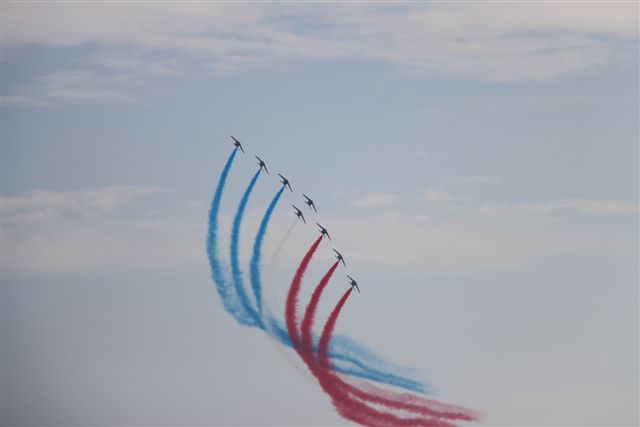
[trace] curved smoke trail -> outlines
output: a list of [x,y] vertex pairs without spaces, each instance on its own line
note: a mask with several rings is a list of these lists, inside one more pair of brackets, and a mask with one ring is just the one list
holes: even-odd
[[[329,343],[339,315],[353,289],[347,290],[330,315],[326,323],[318,345],[318,362],[314,357],[313,347],[311,330],[314,314],[322,291],[326,286],[335,267],[333,266],[321,281],[314,291],[313,301],[311,301],[305,313],[305,317],[303,321],[304,329],[300,331],[304,341],[298,349],[299,355],[305,362],[325,392],[332,398],[332,402],[336,410],[345,418],[363,425],[381,427],[408,426],[439,427],[453,427],[448,415],[432,411],[427,415],[420,415],[416,417],[402,417],[397,413],[380,410],[367,404],[373,404],[390,406],[394,409],[405,409],[392,406],[376,396],[353,396],[354,392],[348,388],[356,388],[348,384],[341,384],[340,379],[330,372],[328,351]],[[293,335],[297,332],[290,329],[289,332]]]
[[[330,354],[332,359],[341,360],[353,366],[348,368],[334,363],[333,368],[344,374],[351,375],[386,384],[403,388],[407,390],[423,394],[430,390],[427,384],[398,375],[389,373],[387,369],[381,367],[385,365],[377,356],[373,359],[378,361],[379,368],[371,368],[369,359],[364,362],[357,359],[366,359],[366,356],[373,354],[361,345],[355,343],[349,339],[343,339],[341,348],[332,348]],[[300,264],[291,285],[294,293],[287,297],[285,312],[285,323],[291,318],[296,318],[297,302],[293,300],[297,298],[303,276],[322,236],[312,245]],[[290,328],[288,323],[286,327],[275,319],[269,319],[270,331],[275,331],[282,344],[295,348],[294,344],[298,335],[292,336],[289,332]],[[363,355],[349,354],[348,350],[353,347],[363,349]]]
[[[395,411],[403,411],[419,416],[411,419],[417,422],[424,422],[428,425],[433,425],[434,419],[443,419],[447,422],[454,420],[472,421],[477,419],[477,414],[465,408],[441,403],[434,400],[405,393],[393,392],[376,387],[364,381],[355,382],[349,379],[331,374],[329,366],[328,346],[337,317],[328,321],[318,346],[318,361],[320,368],[325,370],[334,385],[351,396],[350,401],[354,398],[360,401],[386,407]],[[321,280],[315,289],[306,310],[301,324],[302,346],[302,356],[313,363],[315,354],[313,347],[312,330],[317,309],[321,296],[338,264],[336,261]],[[408,418],[400,418],[405,421]]]
[[218,217],[221,201],[228,175],[238,150],[234,149],[230,155],[223,169],[217,186],[214,195],[209,213],[209,219],[206,246],[207,244],[207,252],[212,273],[212,278],[216,284],[216,288],[226,311],[232,315],[235,319],[241,323],[245,320],[243,315],[243,311],[235,294],[231,293],[231,285],[228,281],[223,269],[223,264],[218,255],[218,248],[217,244],[218,234]]
[[269,205],[264,215],[254,242],[252,257],[250,262],[251,272],[251,283],[259,313],[262,313],[262,286],[260,273],[261,253],[262,244],[264,239],[271,216],[285,188],[283,185],[276,194]]
[[300,339],[296,323],[297,319],[297,299],[301,286],[302,279],[313,256],[324,236],[320,235],[308,250],[297,269],[291,284],[286,301],[285,310],[285,320],[288,332],[293,346],[296,351],[300,352]]
[[258,315],[258,310],[254,308],[245,290],[239,258],[239,250],[240,230],[243,216],[250,196],[261,172],[260,168],[252,178],[240,201],[237,211],[233,220],[230,251],[232,273],[234,286],[237,296],[244,311],[244,315],[241,323],[250,326],[257,326],[262,327],[262,322]]
[[[263,288],[263,294],[268,294],[271,287],[272,281],[272,277],[275,267],[279,260],[281,254],[290,236],[299,220],[294,218],[291,223],[287,230],[279,242],[273,254],[270,259],[269,263],[266,270],[265,279],[265,285]],[[254,252],[255,250],[255,244],[254,246]],[[257,275],[260,277],[260,274]],[[263,317],[263,321],[265,320]]]
[[333,274],[339,265],[339,261],[335,261],[334,263],[322,278],[317,286],[314,290],[311,298],[306,310],[301,324],[302,346],[302,350],[306,356],[311,358],[315,357],[312,332],[315,315],[318,304],[323,291],[328,284]]
[[[277,321],[267,301],[272,300],[271,293],[273,274],[281,254],[298,221],[295,217],[277,245],[275,250],[270,259],[266,272],[263,289],[263,305],[261,315],[262,321],[268,338],[276,349],[292,367],[302,375],[304,379],[312,380],[305,366],[301,363],[299,359],[285,349],[289,340],[288,333]],[[260,272],[257,276],[260,277]]]

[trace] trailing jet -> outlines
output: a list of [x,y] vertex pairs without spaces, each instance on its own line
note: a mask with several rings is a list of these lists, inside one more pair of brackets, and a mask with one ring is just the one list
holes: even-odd
[[360,293],[360,291],[356,281],[348,275],[347,276],[349,279],[351,287],[354,288]]
[[292,205],[295,210],[295,214],[298,218],[303,220],[304,223],[306,223],[306,221],[300,209],[299,210],[296,206]]
[[312,199],[311,199],[307,196],[303,194],[306,200],[305,203],[309,206],[310,210],[312,207],[313,209],[317,214],[317,210],[314,203]]
[[267,174],[269,173],[267,168],[265,162],[256,155],[257,156],[255,156],[258,161],[258,165],[259,165],[261,170],[264,169]]
[[337,250],[333,249],[333,250],[336,254],[336,257],[340,263],[341,261],[346,268],[346,264],[343,257]]
[[330,241],[331,239],[327,230],[327,229],[320,225],[321,224],[316,223],[320,228],[319,230],[321,234],[321,235],[326,236]]
[[277,175],[279,175],[281,179],[281,183],[282,183],[284,187],[288,187],[291,192],[292,190],[288,180],[280,174]]
[[236,138],[230,135],[230,136],[234,141],[233,145],[237,148],[235,149],[239,148],[242,152],[243,154],[245,153],[241,144]]

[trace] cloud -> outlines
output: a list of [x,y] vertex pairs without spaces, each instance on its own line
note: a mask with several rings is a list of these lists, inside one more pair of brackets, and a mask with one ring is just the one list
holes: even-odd
[[389,193],[365,193],[353,200],[352,205],[359,207],[378,207],[391,206],[397,204],[400,198],[398,195]]
[[509,216],[527,214],[548,214],[558,212],[568,212],[586,214],[616,214],[635,213],[640,210],[640,205],[636,202],[632,202],[624,200],[610,199],[590,199],[568,198],[546,201],[547,202],[504,205],[488,205],[473,209],[474,212],[485,215],[498,216]]
[[333,193],[332,197],[338,199],[343,200],[347,200],[351,206],[366,208],[371,207],[380,207],[393,206],[398,204],[402,197],[401,195],[394,193],[386,192],[364,191],[341,191]]
[[[436,75],[505,81],[558,78],[565,75],[591,69],[613,59],[618,60],[621,53],[633,58],[633,48],[621,42],[637,39],[637,3],[551,3],[413,4],[306,4],[293,7],[271,4],[178,3],[96,3],[88,4],[5,2],[3,6],[2,42],[5,47],[35,44],[54,46],[77,46],[90,44],[104,48],[125,47],[139,53],[139,57],[155,62],[161,72],[174,69],[149,58],[153,52],[183,54],[209,65],[209,69],[224,72],[294,63],[307,60],[322,61],[345,58],[388,62],[416,76]],[[112,66],[132,69],[130,61],[114,60]]]
[[81,191],[62,191],[38,190],[0,199],[2,226],[0,230],[2,239],[3,273],[4,277],[25,277],[61,274],[79,274],[117,268],[152,269],[179,266],[204,260],[202,241],[204,230],[203,221],[194,221],[191,215],[176,215],[168,213],[176,206],[180,207],[181,203],[174,203],[173,197],[164,199],[162,216],[149,210],[149,204],[130,209],[135,201],[151,194],[160,195],[166,192],[157,186],[120,185]]
[[446,204],[454,201],[458,198],[450,192],[446,190],[442,187],[438,187],[427,191],[424,195],[424,199],[428,202],[436,204]]
[[6,95],[0,96],[0,104],[8,106],[39,106],[41,107],[50,105],[47,101],[41,98],[39,100],[37,97],[24,95]]
[[162,188],[150,186],[120,185],[122,186],[108,186],[92,190],[80,191],[67,191],[37,190],[13,196],[0,196],[0,214],[2,218],[3,225],[10,224],[40,222],[53,219],[65,214],[78,214],[88,217],[92,217],[98,213],[115,209],[142,195],[162,192]]
[[[157,187],[128,185],[67,192],[40,190],[1,198],[3,276],[43,276],[55,274],[75,274],[113,269],[159,269],[189,266],[207,266],[203,243],[206,230],[206,205],[190,203]],[[384,269],[415,274],[464,275],[480,272],[496,272],[529,268],[539,260],[551,256],[576,256],[610,251],[624,254],[636,251],[635,235],[599,226],[590,227],[566,222],[504,221],[501,215],[526,215],[569,210],[575,212],[610,214],[637,211],[637,203],[612,200],[566,199],[538,204],[513,205],[508,209],[478,212],[476,208],[459,207],[452,216],[421,211],[407,212],[393,208],[362,214],[323,215],[322,222],[331,232],[334,244],[347,256],[350,267],[357,269]],[[288,265],[295,265],[315,234],[315,229],[301,225],[283,253]],[[266,263],[280,235],[291,225],[292,217],[283,214],[274,216],[264,251]],[[243,226],[243,235],[248,239],[257,229],[264,209],[257,207],[248,211]],[[391,202],[379,193],[361,193],[360,204],[372,206]],[[223,213],[220,219],[221,241],[227,241],[232,216]],[[248,259],[250,248],[248,243],[242,245],[242,258]],[[155,205],[150,209],[148,195],[154,195]]]
[[[633,256],[637,246],[635,236],[620,230],[614,231],[600,226],[588,227],[563,223],[542,223],[538,221],[506,223],[493,217],[460,214],[448,217],[393,211],[366,216],[346,215],[323,217],[322,223],[332,232],[333,244],[345,255],[349,267],[355,274],[368,271],[384,271],[395,274],[428,275],[463,277],[476,274],[496,274],[533,269],[550,257],[579,257],[599,256],[604,253],[614,252],[622,256]],[[306,240],[295,239],[290,242],[283,255],[291,265],[295,265],[311,240],[309,235]],[[319,259],[326,255],[319,253]]]
[[476,184],[500,181],[500,178],[495,176],[453,176],[451,177],[447,177],[446,180],[451,183],[458,184]]
[[136,84],[132,79],[120,73],[100,73],[96,71],[85,69],[80,70],[57,72],[41,77],[32,87],[20,88],[15,88],[14,91],[23,93],[4,96],[2,98],[2,105],[35,106],[41,107],[64,104],[111,103],[131,103],[135,101],[128,89]]

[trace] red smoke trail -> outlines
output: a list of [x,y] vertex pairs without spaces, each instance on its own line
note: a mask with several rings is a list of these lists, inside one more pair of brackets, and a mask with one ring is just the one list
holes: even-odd
[[[444,404],[404,393],[396,393],[381,389],[362,381],[357,386],[349,383],[332,373],[329,368],[328,351],[329,342],[340,312],[352,290],[347,291],[328,319],[319,343],[319,351],[320,363],[314,361],[312,331],[316,311],[321,295],[338,265],[337,261],[327,272],[315,289],[305,313],[301,327],[302,345],[296,349],[326,392],[331,396],[335,407],[345,418],[367,425],[393,426],[400,425],[443,426],[453,426],[453,424],[439,418],[465,420],[475,420],[476,416],[470,411],[456,406]],[[388,407],[395,410],[403,410],[418,414],[419,418],[402,418],[390,413],[382,412],[354,399]],[[288,299],[295,306],[300,283],[294,296],[290,291]],[[288,323],[289,334],[293,329],[289,327],[292,323],[294,328],[297,322],[294,316]]]
[[304,358],[307,365],[319,381],[321,386],[331,397],[335,408],[345,418],[363,425],[375,427],[414,426],[433,427],[453,427],[453,424],[433,419],[411,418],[402,418],[393,414],[382,412],[354,399],[348,395],[327,368],[323,363],[328,363],[328,345],[340,313],[352,291],[350,287],[339,301],[327,320],[319,345],[320,355],[322,361],[320,365],[311,358]]
[[[468,409],[453,405],[444,404],[433,400],[410,395],[406,393],[395,393],[369,385],[364,391],[342,380],[330,371],[328,353],[329,343],[341,309],[352,289],[349,290],[334,309],[326,323],[318,345],[318,354],[320,369],[333,379],[337,385],[348,393],[358,398],[394,409],[411,411],[422,416],[418,418],[398,418],[393,415],[393,425],[399,425],[398,421],[403,424],[408,421],[410,425],[439,426],[451,426],[450,420],[459,420],[470,421],[477,420],[477,415]],[[371,411],[375,411],[377,418],[380,413],[372,408],[367,407]],[[403,400],[410,397],[410,400]]]
[[297,326],[297,300],[301,285],[301,281],[312,258],[323,237],[321,234],[308,250],[295,273],[294,277],[292,281],[286,301],[285,312],[285,318],[287,327],[292,343],[294,349],[299,352],[300,348],[300,339]]
[[339,261],[336,261],[322,278],[321,280],[315,289],[305,312],[301,326],[302,342],[302,351],[305,353],[306,357],[313,358],[313,339],[312,334],[315,315],[320,298],[325,288],[339,264]]

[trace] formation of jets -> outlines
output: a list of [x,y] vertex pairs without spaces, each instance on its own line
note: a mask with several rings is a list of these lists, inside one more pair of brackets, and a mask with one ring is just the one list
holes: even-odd
[[[317,214],[317,210],[313,200],[303,193],[305,203],[309,208],[309,210],[313,209]],[[268,175],[269,173],[266,164],[261,158],[255,155],[259,166],[259,170],[264,170]],[[281,180],[280,182],[284,187],[289,189],[292,193],[292,189],[288,179],[282,175],[278,174]],[[233,136],[229,135],[233,139],[233,144],[236,150],[239,149],[244,154],[245,152],[240,141]],[[294,205],[292,205],[295,211],[294,213],[298,219],[301,219],[306,224],[305,218],[301,210]],[[318,223],[316,223],[322,236],[326,236],[330,240],[332,240],[326,228]],[[356,289],[360,294],[360,291],[356,281],[351,276],[347,275],[351,287]],[[346,268],[346,264],[344,258],[341,253],[334,249],[333,250],[336,255],[337,260],[343,264]]]

